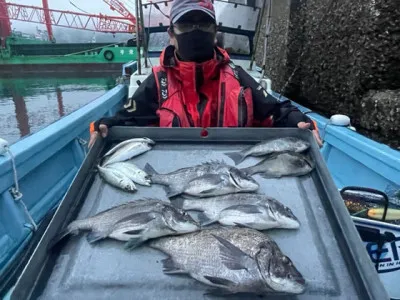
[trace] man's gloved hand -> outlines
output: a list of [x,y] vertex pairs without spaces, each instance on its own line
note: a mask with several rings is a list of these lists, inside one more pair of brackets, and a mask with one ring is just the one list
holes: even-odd
[[103,124],[100,124],[99,127],[99,131],[95,131],[91,132],[90,137],[89,144],[88,142],[88,147],[91,148],[95,142],[99,134],[100,133],[104,139],[108,134],[108,129],[107,125]]
[[[314,129],[312,132],[316,140],[316,141],[320,148],[321,147],[323,146],[323,143],[320,137],[318,130]],[[304,122],[300,122],[296,125],[300,128],[303,129],[309,129],[311,125],[312,124]]]

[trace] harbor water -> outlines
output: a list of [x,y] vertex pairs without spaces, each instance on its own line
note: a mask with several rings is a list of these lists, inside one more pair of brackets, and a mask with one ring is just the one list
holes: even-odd
[[33,77],[27,78],[0,78],[0,137],[6,140],[11,144],[39,130],[76,110],[92,101],[102,95],[115,86],[115,78],[111,77],[87,77],[83,78],[75,77],[51,77],[47,78]]

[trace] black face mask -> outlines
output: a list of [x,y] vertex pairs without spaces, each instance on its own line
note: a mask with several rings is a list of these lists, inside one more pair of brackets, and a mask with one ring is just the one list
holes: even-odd
[[185,61],[191,61],[199,63],[212,59],[214,55],[214,33],[205,32],[200,30],[194,30],[194,31],[177,35],[175,35],[178,45],[179,50],[178,51],[180,58]]

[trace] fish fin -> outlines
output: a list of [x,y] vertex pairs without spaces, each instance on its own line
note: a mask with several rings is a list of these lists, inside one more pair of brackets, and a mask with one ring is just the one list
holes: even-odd
[[167,258],[162,260],[163,268],[163,273],[166,274],[187,274],[188,272],[178,268],[175,263],[171,257],[169,257]]
[[235,222],[234,223],[237,227],[246,228],[254,229],[255,228],[251,226],[254,224],[255,226],[255,223],[248,223],[246,224]]
[[260,175],[262,178],[267,179],[279,178],[283,177],[280,175],[276,175],[270,174],[266,172],[262,172],[257,174]]
[[227,156],[232,160],[234,161],[235,165],[241,164],[240,163],[245,159],[245,155],[241,152],[231,152],[229,153],[223,153]]
[[159,173],[148,163],[147,162],[143,170],[145,172],[149,175],[151,176],[154,175],[158,175]]
[[182,190],[178,190],[176,187],[172,186],[164,186],[164,189],[166,193],[167,198],[171,198],[181,195],[183,191]]
[[199,212],[197,216],[201,226],[206,226],[216,222],[216,221],[211,219],[203,212]]
[[251,214],[259,214],[263,212],[261,211],[260,211],[259,207],[255,205],[250,205],[250,204],[248,205],[234,205],[226,208],[222,211],[227,210],[236,210],[244,213]]
[[235,284],[234,282],[227,279],[210,276],[206,276],[205,274],[204,278],[211,282],[213,284],[220,285],[228,287],[230,286],[234,286]]
[[144,243],[144,241],[142,237],[138,237],[136,238],[132,238],[127,241],[124,246],[125,249],[127,250],[131,250],[136,248],[142,244]]
[[248,270],[248,264],[253,260],[250,256],[234,245],[225,239],[218,236],[212,234],[220,243],[219,248],[220,252],[220,256],[223,264],[229,269],[234,270],[239,270],[243,269]]
[[124,234],[133,235],[137,235],[141,234],[144,230],[145,229],[139,229],[137,230],[133,230],[125,231]]
[[225,161],[223,160],[211,160],[201,163],[201,165],[217,165],[215,164],[219,165],[219,164],[223,165],[227,165]]
[[188,183],[184,189],[184,193],[190,186],[191,185],[193,185],[195,181],[202,180],[207,180],[211,186],[215,186],[214,187],[207,189],[205,189],[199,192],[199,195],[203,195],[211,193],[218,189],[217,187],[220,183],[224,181],[224,178],[220,175],[222,174],[207,174],[198,177],[192,180]]
[[130,215],[122,219],[116,223],[114,224],[117,225],[127,222],[133,224],[145,224],[150,222],[156,218],[155,213],[156,212],[141,212],[143,213],[138,213]]
[[185,197],[179,196],[181,197],[175,197],[175,198],[170,200],[170,203],[175,207],[181,209],[183,209],[185,200],[186,200],[186,197]]
[[107,234],[106,234],[102,232],[96,231],[92,231],[88,233],[86,238],[89,243],[93,243],[98,241],[107,237]]

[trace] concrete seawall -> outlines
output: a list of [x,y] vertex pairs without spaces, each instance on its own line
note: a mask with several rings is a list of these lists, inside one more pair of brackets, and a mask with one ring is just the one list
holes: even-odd
[[[398,0],[369,0],[365,1],[333,0],[272,0],[271,13],[267,10],[263,18],[262,34],[258,45],[256,58],[258,65],[262,65],[263,56],[266,55],[266,74],[273,80],[273,89],[308,107],[312,108],[327,116],[337,113],[343,113],[350,116],[354,125],[367,135],[381,142],[388,143],[394,147],[400,147],[400,10]],[[265,23],[269,19],[271,29],[266,53],[264,51],[263,37],[265,30]]]

